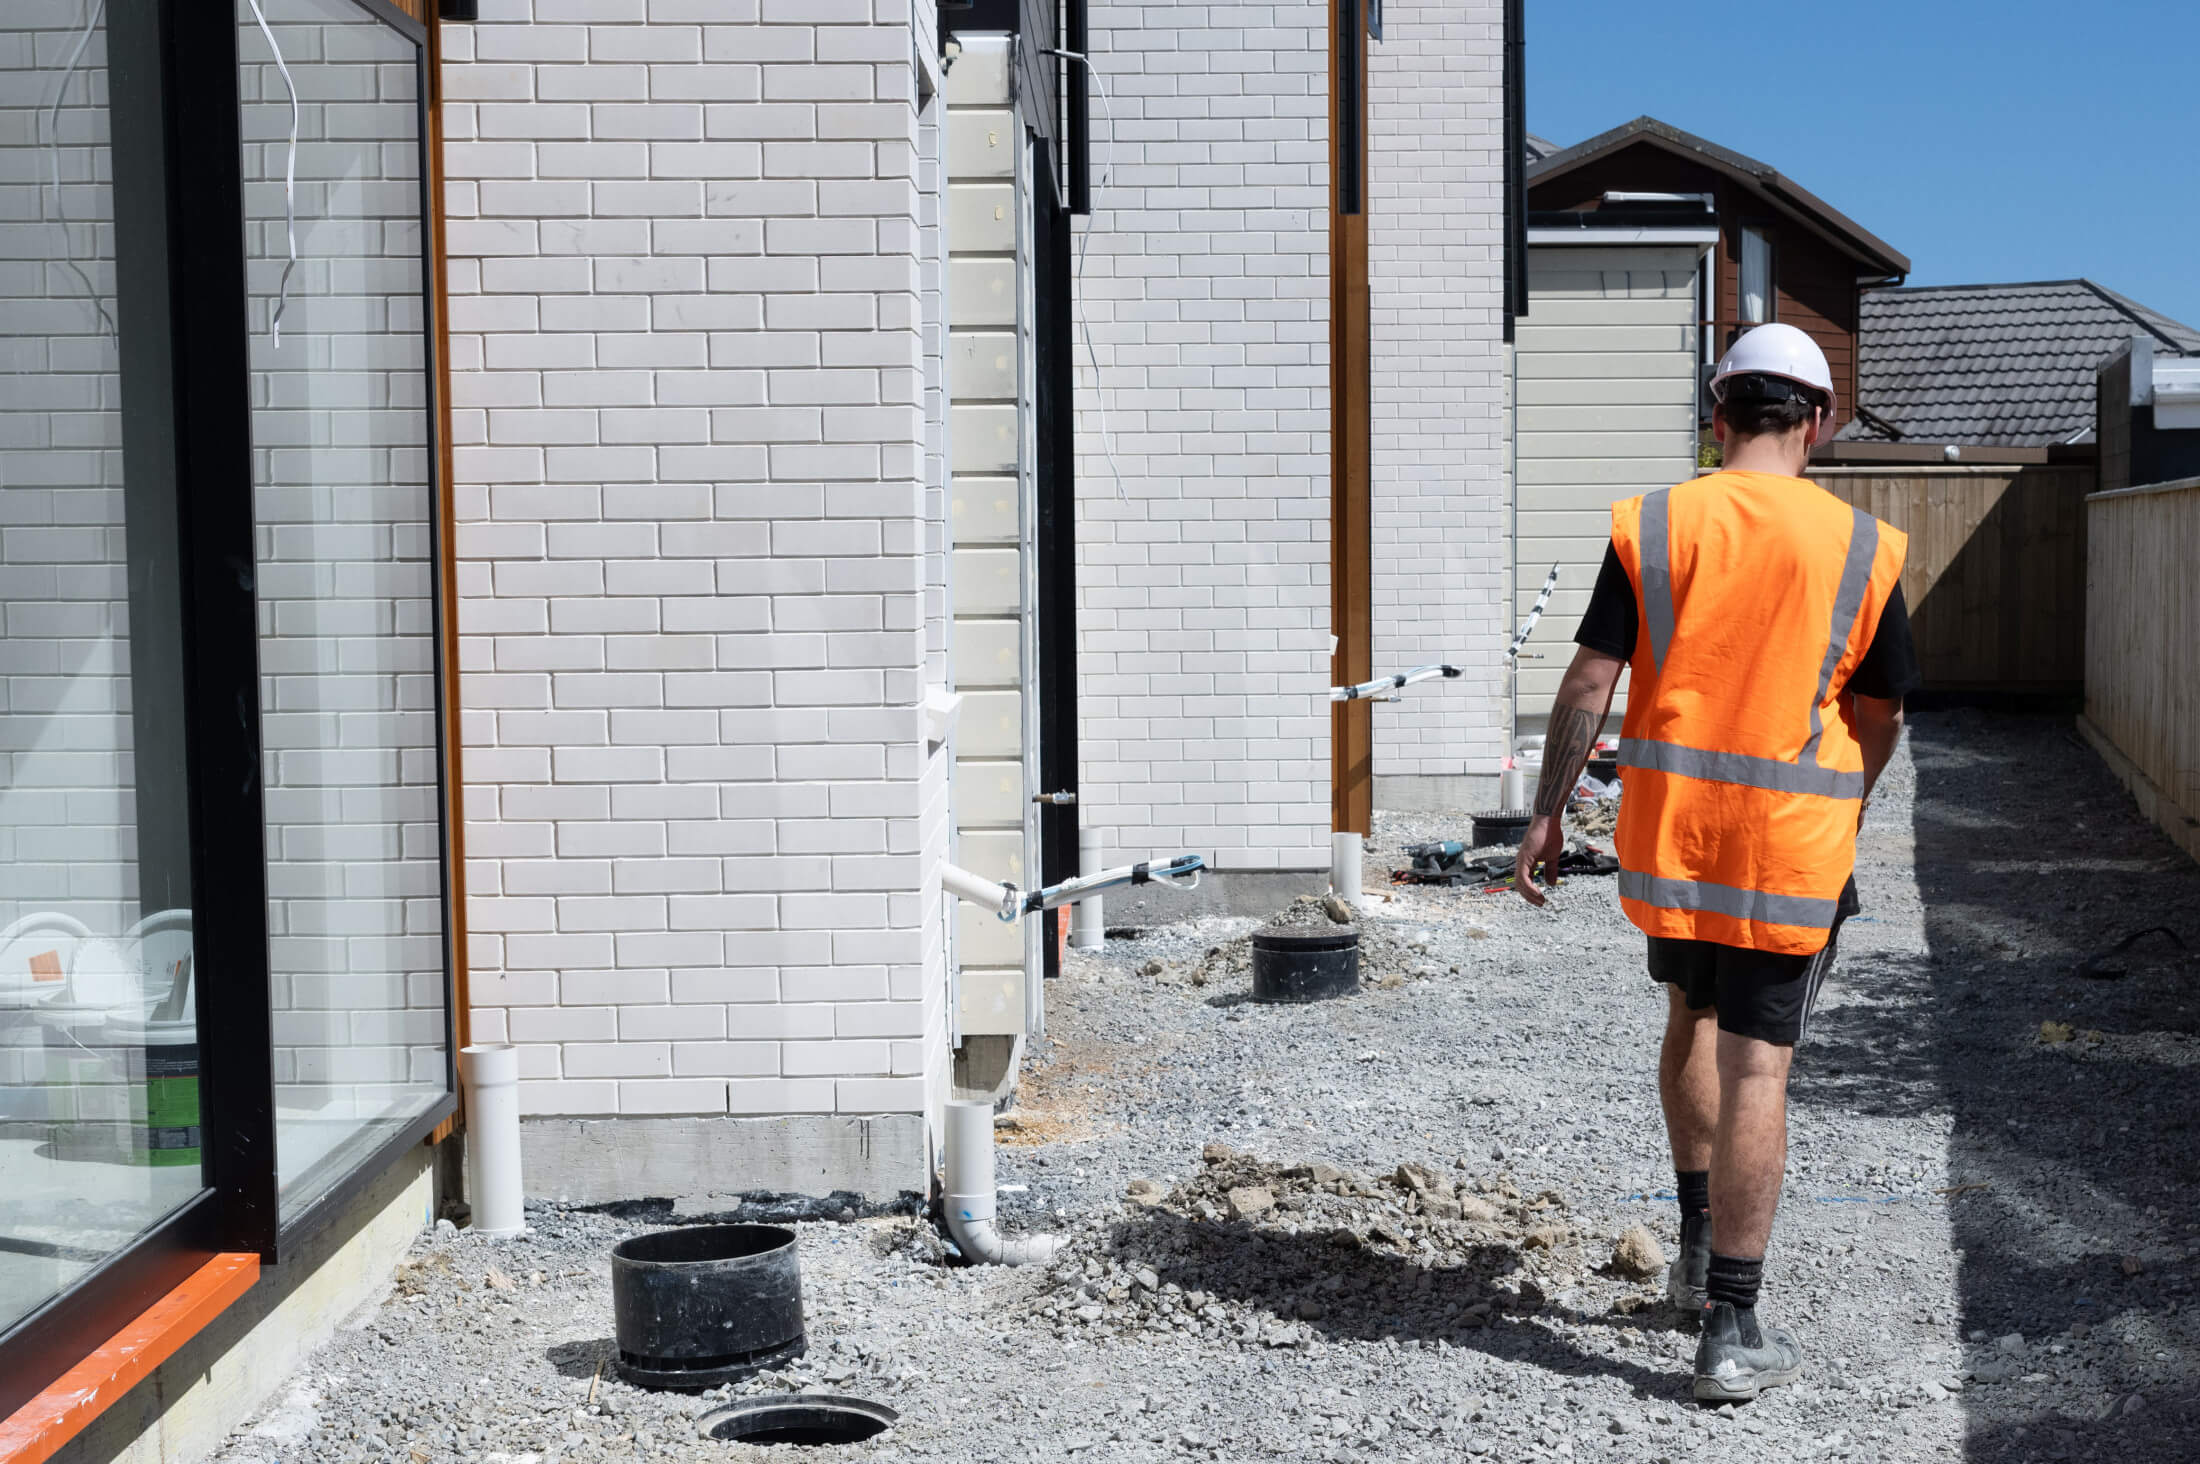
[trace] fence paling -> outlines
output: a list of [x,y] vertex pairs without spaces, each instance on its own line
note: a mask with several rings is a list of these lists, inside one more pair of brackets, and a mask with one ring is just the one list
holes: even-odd
[[2200,577],[2193,573],[2193,547],[2200,538],[2200,482],[2095,496],[2089,504],[2086,706],[2088,720],[2152,785],[2157,796],[2169,802],[2187,831],[2200,816],[2200,677],[2194,677],[2192,648],[2200,631]]

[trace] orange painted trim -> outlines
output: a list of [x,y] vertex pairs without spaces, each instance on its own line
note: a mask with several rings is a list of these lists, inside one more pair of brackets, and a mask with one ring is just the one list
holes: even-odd
[[248,1291],[259,1277],[260,1259],[255,1253],[224,1253],[216,1256],[90,1355],[0,1423],[0,1464],[43,1464],[130,1389],[188,1342]]
[[438,1124],[425,1138],[423,1142],[430,1147],[438,1145],[451,1136],[458,1129],[458,1115],[455,1113]]

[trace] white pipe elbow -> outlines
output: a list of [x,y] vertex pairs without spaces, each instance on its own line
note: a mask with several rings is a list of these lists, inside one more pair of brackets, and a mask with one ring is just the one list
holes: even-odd
[[1048,1263],[1064,1249],[1064,1242],[1050,1234],[1005,1238],[996,1226],[996,1190],[991,1103],[984,1101],[948,1102],[945,1114],[945,1190],[943,1208],[948,1231],[967,1260],[981,1264],[1026,1265]]
[[1044,1234],[1011,1238],[1002,1235],[991,1217],[980,1219],[957,1215],[951,1205],[947,1219],[948,1229],[965,1258],[975,1263],[1015,1266],[1048,1264],[1062,1251],[1063,1243],[1058,1237]]

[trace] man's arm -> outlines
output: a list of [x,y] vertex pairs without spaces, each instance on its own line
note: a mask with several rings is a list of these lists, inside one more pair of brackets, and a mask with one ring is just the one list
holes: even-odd
[[[1864,803],[1867,808],[1875,786],[1898,745],[1904,723],[1902,699],[1881,699],[1852,693],[1855,731],[1863,752],[1865,779]],[[1859,823],[1860,828],[1864,811],[1860,808]]]
[[1564,848],[1563,813],[1595,744],[1626,661],[1585,646],[1578,648],[1553,703],[1548,724],[1541,771],[1532,818],[1519,849],[1516,864],[1516,890],[1534,906],[1546,904],[1544,892],[1533,879],[1537,861],[1546,864],[1546,877],[1553,875]]

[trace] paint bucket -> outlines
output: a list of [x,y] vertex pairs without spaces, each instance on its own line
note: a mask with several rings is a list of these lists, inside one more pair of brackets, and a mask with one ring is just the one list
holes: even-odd
[[200,1052],[194,1020],[173,1024],[149,1023],[144,1039],[145,1136],[142,1163],[150,1167],[198,1168],[203,1160],[200,1097]]

